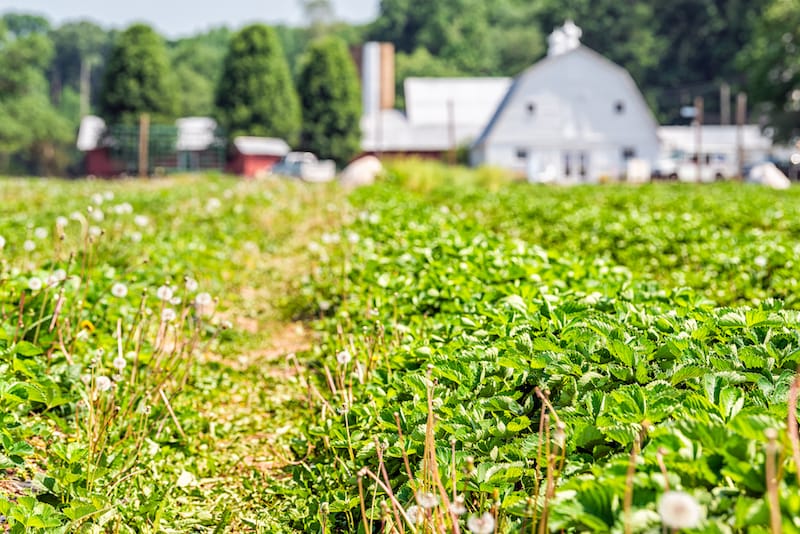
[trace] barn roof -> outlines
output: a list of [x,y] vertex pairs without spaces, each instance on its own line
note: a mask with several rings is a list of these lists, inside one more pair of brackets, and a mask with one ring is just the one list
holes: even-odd
[[[187,117],[176,120],[175,125],[177,129],[176,150],[181,151],[200,151],[208,149],[216,140],[217,123],[214,119],[207,117]],[[94,150],[101,147],[104,133],[106,129],[106,123],[101,117],[90,115],[84,117],[80,123],[76,145],[79,150],[84,152]]]
[[362,135],[362,150],[369,152],[442,152],[464,143],[471,142],[480,132],[483,125],[456,123],[450,125],[446,123],[428,123],[422,124],[414,123],[407,118],[405,114],[397,110],[382,110],[378,114],[362,117],[361,123]]
[[485,125],[512,83],[512,79],[501,77],[469,78],[425,78],[411,77],[404,81],[406,113],[409,121],[414,124],[448,124],[452,122],[457,125]]
[[478,146],[484,143],[492,132],[503,113],[513,100],[522,80],[533,75],[548,65],[560,62],[571,56],[581,54],[589,57],[597,63],[612,71],[619,73],[622,81],[631,88],[634,93],[639,95],[648,112],[648,118],[654,130],[659,126],[650,112],[638,87],[628,71],[599,53],[579,43],[578,45],[548,56],[534,64],[517,76],[489,121],[472,146]]
[[281,157],[289,153],[291,149],[287,143],[282,139],[274,138],[247,136],[241,136],[235,138],[233,142],[235,148],[243,155],[262,156],[277,156]]
[[105,121],[101,118],[97,116],[90,115],[82,118],[79,128],[77,141],[76,145],[79,150],[84,152],[93,150],[98,148],[101,139],[106,127]]
[[178,129],[178,135],[175,148],[179,151],[200,151],[205,150],[214,143],[217,127],[217,123],[214,119],[207,117],[189,117],[178,119],[175,123]]

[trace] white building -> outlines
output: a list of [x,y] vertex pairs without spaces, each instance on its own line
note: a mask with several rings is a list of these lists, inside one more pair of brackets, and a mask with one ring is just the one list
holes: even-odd
[[448,151],[472,142],[478,137],[510,86],[511,78],[420,78],[412,77],[404,80],[405,113],[392,109],[375,110],[361,118],[363,152],[401,155],[405,154],[439,156]]
[[554,181],[566,183],[594,182],[624,177],[631,168],[642,174],[656,162],[659,152],[658,126],[637,86],[627,71],[579,43],[581,30],[569,21],[550,36],[548,56],[528,69],[515,79],[490,121],[472,147],[471,163],[494,165],[525,174],[532,181]]

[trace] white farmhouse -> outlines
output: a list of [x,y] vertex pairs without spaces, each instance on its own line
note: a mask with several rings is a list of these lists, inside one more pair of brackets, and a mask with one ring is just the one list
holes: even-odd
[[658,126],[637,86],[627,71],[580,43],[581,30],[570,21],[550,35],[548,56],[525,71],[515,79],[490,121],[472,147],[471,158],[474,165],[486,164],[502,167],[524,174],[532,181],[551,181],[563,183],[592,183],[607,179],[619,179],[634,171],[638,174],[650,174],[646,169],[656,162],[659,152]]

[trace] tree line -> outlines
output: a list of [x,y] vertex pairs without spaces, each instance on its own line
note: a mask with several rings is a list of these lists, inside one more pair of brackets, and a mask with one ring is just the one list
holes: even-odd
[[79,171],[79,156],[73,147],[79,118],[88,112],[100,114],[109,122],[132,121],[139,112],[149,111],[155,120],[170,121],[179,116],[214,116],[229,135],[246,134],[276,136],[342,162],[358,151],[359,90],[348,48],[368,40],[391,41],[396,47],[397,106],[402,107],[402,80],[409,76],[515,76],[546,54],[546,36],[569,17],[583,29],[582,42],[629,70],[661,123],[680,123],[680,108],[690,104],[695,96],[704,96],[709,117],[720,112],[718,89],[725,82],[734,92],[747,90],[753,112],[749,119],[771,125],[783,139],[800,134],[800,15],[795,0],[446,0],[428,3],[415,0],[381,0],[378,17],[370,24],[352,25],[334,21],[329,0],[305,0],[309,23],[306,28],[256,25],[235,32],[223,26],[185,38],[166,40],[146,25],[135,25],[123,31],[109,30],[87,21],[71,22],[54,28],[45,17],[11,12],[0,19],[0,173],[63,174]]

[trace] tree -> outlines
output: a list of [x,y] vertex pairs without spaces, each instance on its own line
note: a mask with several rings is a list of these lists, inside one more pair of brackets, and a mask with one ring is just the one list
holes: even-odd
[[178,104],[176,85],[169,64],[165,45],[161,37],[149,26],[142,24],[135,24],[123,32],[117,40],[112,50],[107,64],[100,102],[101,113],[108,122],[136,124],[141,114],[149,113],[154,122],[172,122],[177,114]]
[[51,93],[53,102],[59,103],[64,91],[69,89],[84,96],[83,111],[88,112],[99,103],[99,97],[102,86],[105,60],[110,51],[112,43],[112,35],[94,23],[87,21],[68,22],[49,32],[56,52],[50,67]]
[[176,77],[179,90],[179,116],[208,116],[214,114],[214,101],[215,93],[231,34],[227,28],[222,27],[213,29],[205,33],[186,38],[180,39],[170,44],[171,65]]
[[232,37],[223,65],[223,72],[217,87],[215,100],[218,121],[231,138],[241,135],[279,136],[292,145],[298,141],[301,119],[299,102],[281,46],[274,30],[264,25],[257,24],[246,27]]
[[752,102],[760,103],[769,116],[779,138],[790,139],[800,135],[800,13],[794,0],[772,0],[757,27],[755,37],[741,55],[740,62],[748,74],[748,85]]
[[298,85],[303,114],[301,143],[304,148],[317,154],[321,157],[334,159],[340,166],[358,154],[360,147],[360,126],[361,107],[359,82],[355,67],[343,40],[335,37],[326,37],[313,42],[306,55],[299,76]]
[[[68,123],[50,103],[45,71],[53,54],[53,47],[46,34],[46,29],[36,17],[30,18],[20,15],[7,15],[0,23],[0,167],[5,172],[32,174],[52,174],[63,170],[68,158],[66,148],[71,140],[72,133]],[[8,30],[6,24],[10,17],[14,31]]]

